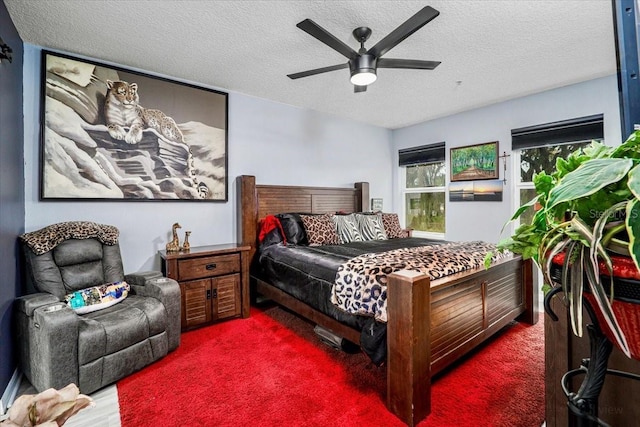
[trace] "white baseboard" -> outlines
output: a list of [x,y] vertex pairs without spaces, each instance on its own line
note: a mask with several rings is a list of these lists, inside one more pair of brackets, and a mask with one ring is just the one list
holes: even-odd
[[19,389],[21,382],[22,375],[17,368],[13,374],[5,390],[0,399],[0,419],[5,414],[8,409],[13,403],[15,399]]

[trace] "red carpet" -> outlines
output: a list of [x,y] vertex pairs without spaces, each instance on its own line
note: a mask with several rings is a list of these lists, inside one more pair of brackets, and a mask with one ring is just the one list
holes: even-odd
[[[180,347],[160,361],[117,383],[122,427],[159,426],[330,426],[403,426],[401,422],[386,410],[384,403],[386,390],[384,369],[373,366],[363,354],[347,354],[328,347],[315,336],[312,325],[279,308],[273,307],[263,310],[253,309],[249,319],[229,321],[183,334]],[[419,426],[538,427],[544,420],[544,371],[543,328],[541,322],[534,326],[515,324],[468,358],[434,380],[432,388],[432,414]]]

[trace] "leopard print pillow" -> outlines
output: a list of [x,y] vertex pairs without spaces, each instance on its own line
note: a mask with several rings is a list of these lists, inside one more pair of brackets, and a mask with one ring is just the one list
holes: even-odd
[[330,214],[323,214],[321,215],[300,215],[301,220],[302,219],[310,246],[327,245],[332,245],[339,244],[339,241],[334,222],[333,222]]
[[23,234],[19,238],[37,255],[41,255],[53,249],[59,244],[68,239],[83,239],[96,238],[105,245],[115,245],[118,241],[119,231],[115,226],[107,225],[84,221],[73,221],[55,224],[48,226],[36,231]]
[[398,214],[394,213],[380,213],[386,234],[388,239],[401,238],[408,237],[408,233],[401,228],[399,221]]

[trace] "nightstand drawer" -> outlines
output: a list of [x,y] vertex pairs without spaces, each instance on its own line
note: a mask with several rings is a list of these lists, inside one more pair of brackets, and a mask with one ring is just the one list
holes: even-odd
[[178,273],[181,280],[189,280],[201,278],[210,277],[232,273],[241,272],[240,259],[240,254],[234,254],[210,256],[180,260],[178,262]]

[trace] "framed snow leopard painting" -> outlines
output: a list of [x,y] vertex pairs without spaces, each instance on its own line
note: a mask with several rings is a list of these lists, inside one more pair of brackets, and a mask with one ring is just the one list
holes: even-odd
[[40,178],[40,200],[110,200],[145,201],[156,200],[228,201],[228,94],[218,91],[101,63],[42,50]]

